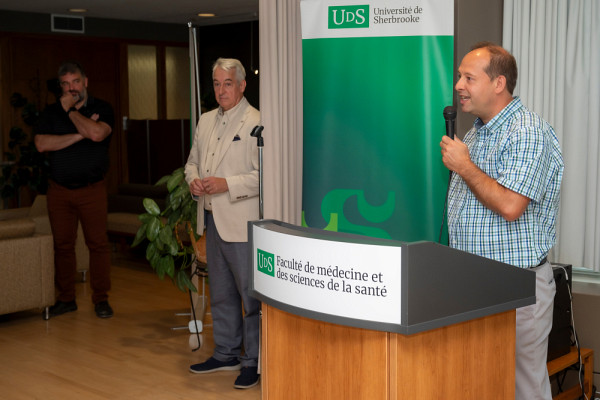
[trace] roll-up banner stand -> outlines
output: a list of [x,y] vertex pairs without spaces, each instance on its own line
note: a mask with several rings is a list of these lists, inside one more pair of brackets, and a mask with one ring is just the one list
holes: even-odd
[[445,106],[452,104],[453,64],[454,0],[405,1],[401,0],[375,0],[367,2],[304,0],[301,2],[304,102],[303,225],[323,229],[407,241],[426,240],[437,241],[442,220],[448,172],[441,162],[439,142],[445,131],[442,113]]

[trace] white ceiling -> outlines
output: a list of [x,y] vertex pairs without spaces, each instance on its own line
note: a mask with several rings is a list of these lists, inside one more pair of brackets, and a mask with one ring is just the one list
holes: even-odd
[[[143,21],[184,24],[190,22],[194,25],[207,25],[258,20],[258,0],[0,0],[0,11],[4,10],[67,15],[83,15],[87,17]],[[75,14],[69,13],[68,8],[84,8],[88,10],[85,14]],[[209,12],[217,14],[215,18],[203,18],[196,16],[200,12]]]

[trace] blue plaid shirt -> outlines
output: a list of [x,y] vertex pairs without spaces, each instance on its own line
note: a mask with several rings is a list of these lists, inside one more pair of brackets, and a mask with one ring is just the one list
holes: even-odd
[[448,228],[451,247],[520,267],[533,267],[541,262],[555,242],[555,221],[558,213],[561,181],[564,167],[560,147],[553,128],[545,121],[522,105],[519,98],[515,97],[503,110],[485,125],[479,118],[475,121],[474,126],[465,136],[464,142],[469,148],[471,160],[484,172],[503,186],[532,200],[521,217],[511,223],[481,204],[458,174],[453,174],[449,190],[448,207]]

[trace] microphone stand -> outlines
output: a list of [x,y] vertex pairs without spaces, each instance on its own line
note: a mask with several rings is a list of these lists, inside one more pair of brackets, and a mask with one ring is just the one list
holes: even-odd
[[263,201],[263,156],[264,140],[261,135],[264,127],[258,124],[251,132],[251,136],[256,137],[257,139],[258,152],[259,162],[259,219],[262,220],[264,216]]
[[[264,216],[263,207],[263,156],[264,140],[261,135],[264,127],[258,124],[251,132],[251,136],[256,137],[257,139],[258,152],[259,162],[259,219],[262,220]],[[260,337],[262,336],[262,322],[259,322],[259,341],[258,366],[258,372],[261,373],[261,341]],[[262,310],[259,310],[259,321],[263,320],[262,319]]]

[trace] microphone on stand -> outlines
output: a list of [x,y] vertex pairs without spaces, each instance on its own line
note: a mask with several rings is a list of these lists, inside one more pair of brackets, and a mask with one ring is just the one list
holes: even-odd
[[264,128],[262,125],[256,125],[251,132],[251,136],[257,138],[257,142],[259,162],[259,219],[262,220],[264,215],[264,207],[263,175],[263,154],[264,140],[261,135]]
[[264,126],[258,125],[256,126],[255,126],[251,132],[251,136],[257,138],[257,143],[258,147],[260,147],[264,146],[264,141],[261,135],[264,128]]
[[455,133],[455,121],[457,113],[456,109],[452,106],[448,106],[444,108],[443,113],[444,118],[446,122],[446,135],[450,137],[452,139],[454,139]]

